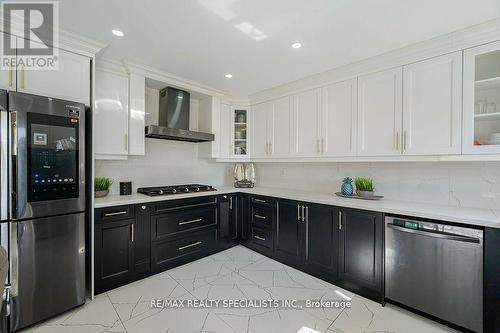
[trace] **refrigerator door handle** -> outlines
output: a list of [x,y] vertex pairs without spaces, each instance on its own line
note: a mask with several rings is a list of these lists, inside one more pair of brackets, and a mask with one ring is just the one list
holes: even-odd
[[8,220],[8,213],[10,209],[9,204],[8,195],[9,197],[8,185],[10,181],[9,176],[9,149],[8,145],[9,141],[8,131],[8,112],[2,110],[0,114],[0,126],[1,124],[0,133],[0,169],[8,171],[1,172],[0,179],[0,220]]
[[18,232],[17,228],[18,226],[17,222],[10,222],[10,264],[10,297],[14,297],[18,295],[18,274],[19,270],[18,261]]
[[9,118],[10,124],[10,150],[11,160],[9,164],[8,171],[8,181],[11,186],[10,192],[11,191],[9,203],[10,218],[17,217],[17,186],[17,173],[16,166],[17,168],[18,150],[18,136],[17,125],[18,111],[12,111]]

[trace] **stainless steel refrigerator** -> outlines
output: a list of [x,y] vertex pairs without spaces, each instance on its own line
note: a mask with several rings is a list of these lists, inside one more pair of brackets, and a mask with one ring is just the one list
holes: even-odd
[[18,330],[82,304],[85,300],[85,162],[84,155],[85,109],[83,104],[23,93],[0,91],[0,107],[1,165],[0,190],[1,211],[0,242],[9,251],[9,279],[10,289],[7,293],[7,306],[11,331]]

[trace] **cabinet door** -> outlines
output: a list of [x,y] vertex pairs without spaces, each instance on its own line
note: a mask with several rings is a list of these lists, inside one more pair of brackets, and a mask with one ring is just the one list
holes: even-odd
[[299,220],[299,215],[302,211],[302,205],[295,201],[281,200],[277,200],[277,213],[275,235],[275,256],[279,259],[290,265],[295,266],[300,265],[302,252],[303,245],[303,233],[302,231],[305,221]]
[[236,195],[231,194],[229,195],[223,195],[219,197],[219,232],[220,240],[219,240],[221,248],[225,248],[236,244],[238,237],[237,214],[237,204]]
[[402,104],[402,69],[400,67],[360,77],[358,79],[358,136],[357,143],[358,147],[357,152],[359,156],[388,156],[401,154]]
[[245,243],[249,240],[250,230],[249,216],[250,210],[250,205],[249,196],[245,194],[238,194],[238,204],[237,208],[238,212],[238,216],[237,220],[238,226],[238,237],[240,242]]
[[248,157],[249,153],[248,149],[249,147],[248,142],[248,107],[231,107],[231,119],[230,123],[232,128],[231,127],[232,136],[231,134],[232,144],[232,152],[231,152],[234,157]]
[[272,119],[270,129],[270,155],[277,157],[289,157],[291,153],[291,148],[292,140],[291,136],[292,122],[292,109],[291,105],[292,101],[292,97],[285,97],[280,99],[273,101],[272,114]]
[[136,276],[143,276],[150,272],[150,247],[151,241],[150,224],[151,226],[150,217],[150,207],[146,204],[139,204],[135,206],[136,215],[133,231],[134,255],[134,272]]
[[95,283],[97,292],[101,292],[117,286],[131,278],[134,270],[133,244],[132,239],[132,226],[134,223],[134,219],[129,219],[110,222],[95,225]]
[[131,73],[129,77],[129,94],[130,106],[129,129],[129,135],[128,139],[129,149],[129,155],[145,155],[145,81],[145,77],[143,76]]
[[363,296],[380,301],[382,296],[383,248],[383,214],[379,213],[350,209],[341,209],[341,222],[339,226],[339,281],[340,285]]
[[356,134],[357,112],[357,79],[351,80],[333,84],[322,88],[322,127],[321,150],[324,156],[329,156],[333,157],[342,156],[354,156],[356,153]]
[[320,135],[319,131],[320,127],[320,115],[319,104],[320,94],[318,89],[315,89],[298,94],[293,96],[294,112],[293,153],[298,156],[317,156],[320,152]]
[[[15,91],[16,89],[16,70],[13,66],[8,69],[0,69],[0,89],[12,90]],[[15,44],[17,40],[17,38],[12,36],[9,40],[10,40],[10,42]],[[0,31],[0,39],[1,37],[3,41],[4,39],[4,35],[8,35]]]
[[268,157],[270,144],[269,139],[268,131],[272,110],[272,102],[267,102],[259,104],[252,107],[252,112],[253,118],[251,129],[252,127],[252,146],[253,152],[252,157],[257,158],[263,158]]
[[496,154],[500,153],[500,42],[495,42],[468,49],[464,51],[463,85],[463,154]]
[[18,83],[18,91],[32,94],[52,97],[65,100],[83,103],[90,106],[90,95],[91,85],[90,76],[91,72],[90,63],[90,58],[60,49],[59,53],[57,70],[28,70],[21,66],[17,69]]
[[307,270],[313,273],[328,277],[330,279],[335,279],[337,273],[338,253],[338,209],[330,206],[309,204],[306,207],[306,220],[305,243],[305,266]]
[[94,120],[94,146],[95,154],[112,155],[128,155],[128,77],[105,71],[96,71],[95,89],[96,95],[95,99]]
[[462,94],[462,51],[449,54],[404,66],[403,99],[403,155],[434,155],[461,154]]
[[219,133],[220,141],[220,158],[229,158],[231,155],[231,139],[232,135],[230,121],[231,123],[231,115],[230,106],[226,104],[221,104],[220,115],[220,135]]

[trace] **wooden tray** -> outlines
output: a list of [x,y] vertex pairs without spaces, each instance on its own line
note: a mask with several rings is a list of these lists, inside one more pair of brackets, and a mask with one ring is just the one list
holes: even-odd
[[372,195],[374,196],[368,197],[359,196],[355,194],[354,194],[351,196],[342,194],[341,192],[337,192],[334,194],[340,197],[347,198],[359,199],[366,200],[379,200],[383,198],[385,196]]

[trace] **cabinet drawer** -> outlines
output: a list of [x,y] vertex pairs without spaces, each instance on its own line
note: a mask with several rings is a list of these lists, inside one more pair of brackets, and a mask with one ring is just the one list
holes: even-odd
[[272,225],[273,216],[273,212],[271,207],[261,206],[252,206],[251,214],[251,218],[252,224],[258,224],[265,225],[269,227],[273,226]]
[[189,236],[176,238],[176,239],[160,241],[152,243],[152,252],[153,270],[158,271],[168,269],[173,267],[199,258],[210,253],[212,250],[216,248],[217,238],[217,229],[214,228],[190,234]]
[[114,221],[126,219],[134,217],[134,207],[131,205],[125,205],[123,206],[116,206],[103,208],[95,210],[95,219],[96,223],[103,223],[109,221]]
[[252,239],[252,242],[257,245],[261,246],[270,250],[272,250],[273,244],[273,238],[272,231],[270,230],[260,228],[252,227],[251,235]]
[[210,206],[216,206],[217,200],[213,195],[208,197],[203,197],[184,199],[163,201],[157,203],[151,204],[151,214],[160,214],[172,211],[183,209],[191,209],[199,207]]
[[211,206],[203,208],[178,210],[158,215],[152,217],[152,222],[153,234],[152,232],[153,241],[187,231],[216,224],[216,208]]
[[271,198],[265,197],[256,196],[252,196],[251,199],[252,206],[261,206],[268,207],[272,208],[273,204],[273,200]]

